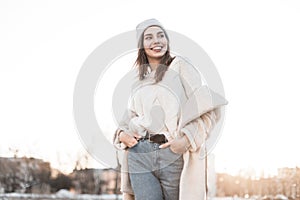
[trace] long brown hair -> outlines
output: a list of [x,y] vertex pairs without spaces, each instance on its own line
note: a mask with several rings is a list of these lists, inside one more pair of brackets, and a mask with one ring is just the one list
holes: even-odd
[[[136,59],[135,64],[138,68],[139,74],[139,80],[143,80],[147,74],[148,72],[149,62],[147,58],[146,51],[145,53],[144,45],[143,40],[144,42],[144,36],[143,38],[144,33],[143,33],[138,42],[138,47],[139,47],[137,59]],[[166,53],[163,56],[158,67],[157,68],[155,74],[155,81],[156,83],[162,80],[163,77],[169,66],[173,60],[174,59],[170,54],[169,40],[168,35],[167,35],[165,30],[161,27],[160,27],[163,31],[166,37],[168,42],[167,49]]]

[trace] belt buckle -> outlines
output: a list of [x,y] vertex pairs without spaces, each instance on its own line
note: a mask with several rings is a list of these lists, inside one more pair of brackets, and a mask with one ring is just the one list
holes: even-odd
[[149,141],[153,143],[162,144],[166,143],[167,141],[166,137],[164,136],[166,135],[160,134],[156,134],[154,135],[149,137]]

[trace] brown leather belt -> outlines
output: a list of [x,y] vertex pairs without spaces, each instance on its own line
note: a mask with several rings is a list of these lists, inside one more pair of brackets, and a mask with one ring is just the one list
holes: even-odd
[[146,136],[141,138],[140,140],[147,140],[151,142],[159,144],[163,144],[169,141],[167,139],[165,136],[166,135],[160,134],[151,135],[147,132]]

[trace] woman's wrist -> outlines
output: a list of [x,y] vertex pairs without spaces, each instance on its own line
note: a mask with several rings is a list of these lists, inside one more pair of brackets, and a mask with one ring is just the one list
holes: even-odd
[[124,132],[125,131],[121,130],[119,132],[118,130],[117,136],[120,142],[123,142],[121,140],[121,136]]
[[190,145],[190,143],[188,138],[184,133],[183,139],[184,137],[185,143],[185,147],[186,151],[189,149]]

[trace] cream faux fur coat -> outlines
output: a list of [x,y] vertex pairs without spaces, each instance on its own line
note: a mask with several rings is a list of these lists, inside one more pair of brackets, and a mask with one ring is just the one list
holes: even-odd
[[[183,154],[184,164],[180,181],[180,200],[194,200],[205,199],[205,161],[203,158],[204,148],[203,148],[205,140],[209,135],[220,118],[221,113],[221,107],[228,103],[225,99],[211,90],[206,86],[202,84],[201,77],[198,71],[188,62],[181,57],[177,56],[172,62],[164,76],[161,82],[154,84],[154,72],[152,72],[142,81],[137,81],[133,86],[132,91],[133,95],[127,111],[114,136],[114,144],[118,151],[119,159],[122,163],[121,184],[121,188],[124,200],[130,200],[134,198],[128,174],[127,157],[127,151],[125,146],[119,141],[118,136],[119,131],[124,130],[128,131],[131,119],[140,120],[146,130],[150,132],[155,132],[155,125],[152,123],[150,114],[153,104],[147,106],[147,102],[156,102],[164,109],[165,117],[163,127],[163,131],[169,132],[174,138],[183,136],[184,133],[188,138],[190,143],[190,148]],[[148,100],[143,100],[146,94]],[[143,116],[138,119],[135,118]]]

